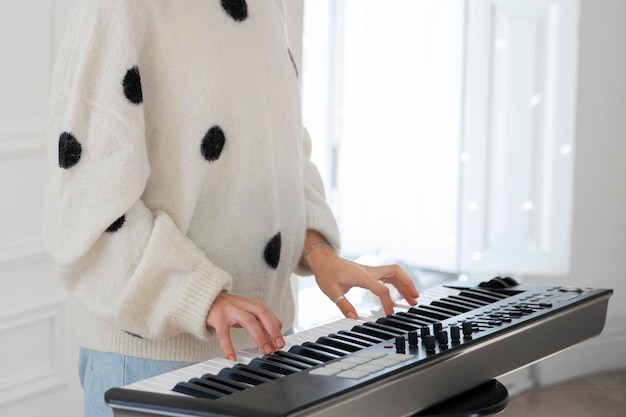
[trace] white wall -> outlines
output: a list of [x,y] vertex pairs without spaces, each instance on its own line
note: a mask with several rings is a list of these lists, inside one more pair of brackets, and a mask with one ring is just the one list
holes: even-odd
[[42,415],[57,417],[82,415],[82,394],[78,379],[77,364],[78,350],[72,333],[66,304],[67,296],[55,275],[53,265],[40,243],[43,197],[46,181],[46,134],[50,81],[54,59],[73,3],[84,0],[0,0],[0,371],[0,416],[21,416],[32,417]]
[[626,367],[626,261],[626,130],[626,48],[623,43],[626,38],[626,2],[622,0],[582,0],[581,7],[577,124],[575,159],[575,183],[570,274],[564,277],[527,277],[526,281],[549,282],[556,284],[613,288],[615,292],[609,303],[609,312],[605,330],[601,336],[546,361],[536,368],[536,375],[541,383],[548,383],[597,370]]

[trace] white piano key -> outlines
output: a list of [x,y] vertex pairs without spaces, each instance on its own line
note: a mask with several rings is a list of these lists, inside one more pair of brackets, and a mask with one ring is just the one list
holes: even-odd
[[167,373],[156,377],[146,379],[136,383],[126,386],[130,389],[134,389],[138,390],[155,392],[162,393],[173,394],[177,394],[170,390],[179,382],[184,379],[177,378],[176,374],[171,373]]
[[127,388],[132,389],[176,395],[186,395],[171,391],[174,386],[179,382],[183,381],[187,381],[192,378],[201,377],[202,375],[209,374],[217,375],[221,369],[233,366],[238,363],[230,360],[219,358],[215,358],[210,360],[196,364],[150,378],[128,385]]
[[246,348],[248,349],[243,349],[237,352],[237,359],[242,363],[247,364],[252,360],[263,356],[263,352],[260,351],[259,348]]
[[[237,351],[237,357],[238,361],[233,361],[223,358],[215,358],[167,373],[150,378],[125,386],[125,388],[175,395],[184,395],[171,390],[177,383],[199,377],[206,374],[210,374],[217,375],[222,369],[232,367],[238,363],[248,364],[252,359],[263,356],[262,352],[257,348],[248,348]],[[289,335],[285,337],[285,347],[281,350],[286,350],[295,345],[300,345],[305,342],[314,341],[320,337],[343,330],[350,330],[353,326],[363,324],[366,320],[361,317],[357,320],[345,318],[320,326]]]
[[285,347],[281,350],[289,350],[292,346],[299,345],[300,345],[305,342],[311,340],[311,336],[309,335],[303,335],[297,334],[299,335],[294,335],[287,340],[285,340]]
[[215,358],[210,361],[222,366],[223,364],[222,368],[228,367],[232,367],[240,362],[230,360],[225,358]]
[[130,388],[136,389],[140,389],[155,392],[165,393],[169,393],[176,394],[171,390],[181,379],[171,378],[158,378],[156,379],[152,379],[144,380],[141,384],[131,385]]

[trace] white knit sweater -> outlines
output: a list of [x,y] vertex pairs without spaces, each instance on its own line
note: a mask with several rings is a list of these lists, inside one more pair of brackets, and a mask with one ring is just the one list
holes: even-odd
[[[214,298],[224,290],[263,301],[282,321],[285,328],[293,322],[294,306],[289,280],[292,272],[308,273],[299,263],[306,229],[317,229],[339,250],[336,223],[326,203],[319,174],[310,161],[310,140],[302,125],[298,77],[286,37],[282,2],[273,0],[166,0],[89,0],[71,24],[55,70],[50,116],[49,183],[43,233],[44,244],[54,257],[61,279],[77,303],[74,313],[79,344],[88,348],[162,360],[198,361],[222,355],[213,332],[204,323]],[[243,330],[231,331],[237,349],[254,345]]]

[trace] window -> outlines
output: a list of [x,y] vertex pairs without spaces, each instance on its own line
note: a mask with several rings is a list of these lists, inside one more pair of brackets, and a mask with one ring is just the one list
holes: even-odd
[[[303,89],[306,123],[315,139],[328,138],[328,148],[316,155],[327,182],[331,185],[330,198],[342,230],[344,250],[348,256],[371,253],[381,248],[392,252],[392,256],[414,261],[413,253],[426,250],[415,245],[422,241],[429,241],[428,250],[435,256],[446,253],[436,247],[455,247],[456,222],[435,220],[456,218],[456,209],[449,190],[457,185],[459,172],[455,159],[458,154],[462,103],[464,20],[463,1],[395,1],[392,8],[388,1],[368,1],[308,2],[306,6]],[[320,32],[327,30],[318,23],[329,21],[326,40]],[[327,69],[324,77],[317,78],[325,69],[318,67],[325,60]],[[314,75],[310,83],[306,72]],[[321,87],[326,82],[330,90]]]
[[567,270],[572,173],[577,9],[575,1],[541,0],[520,3],[504,0],[419,0],[345,0],[327,1],[305,1],[303,60],[303,103],[305,122],[314,140],[314,158],[321,171],[342,232],[344,253],[349,257],[385,251],[389,256],[418,266],[451,272],[562,273]]
[[506,0],[305,0],[302,79],[304,119],[313,139],[313,157],[326,183],[328,198],[341,228],[344,256],[356,258],[365,255],[370,261],[400,261],[413,267],[455,275],[466,274],[481,278],[501,274],[565,274],[569,267],[569,235],[571,217],[576,89],[578,0],[536,0],[525,2]]

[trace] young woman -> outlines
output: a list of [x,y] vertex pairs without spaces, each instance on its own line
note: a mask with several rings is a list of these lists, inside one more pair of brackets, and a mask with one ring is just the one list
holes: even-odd
[[256,345],[268,354],[284,345],[282,331],[291,327],[295,313],[289,278],[293,272],[303,275],[314,274],[320,288],[349,317],[357,316],[354,307],[342,296],[355,285],[377,293],[386,312],[393,312],[393,302],[381,278],[396,286],[409,303],[415,304],[418,293],[408,277],[397,266],[367,267],[340,258],[337,226],[325,200],[319,173],[309,159],[311,143],[301,119],[298,73],[286,36],[282,2],[273,0],[88,0],[71,24],[54,73],[50,119],[49,184],[43,234],[45,244],[53,256],[62,280],[75,302],[73,315],[81,356],[81,379],[85,392],[86,417],[111,415],[102,395],[110,387],[123,385],[191,363],[222,355],[235,360],[235,350]]

